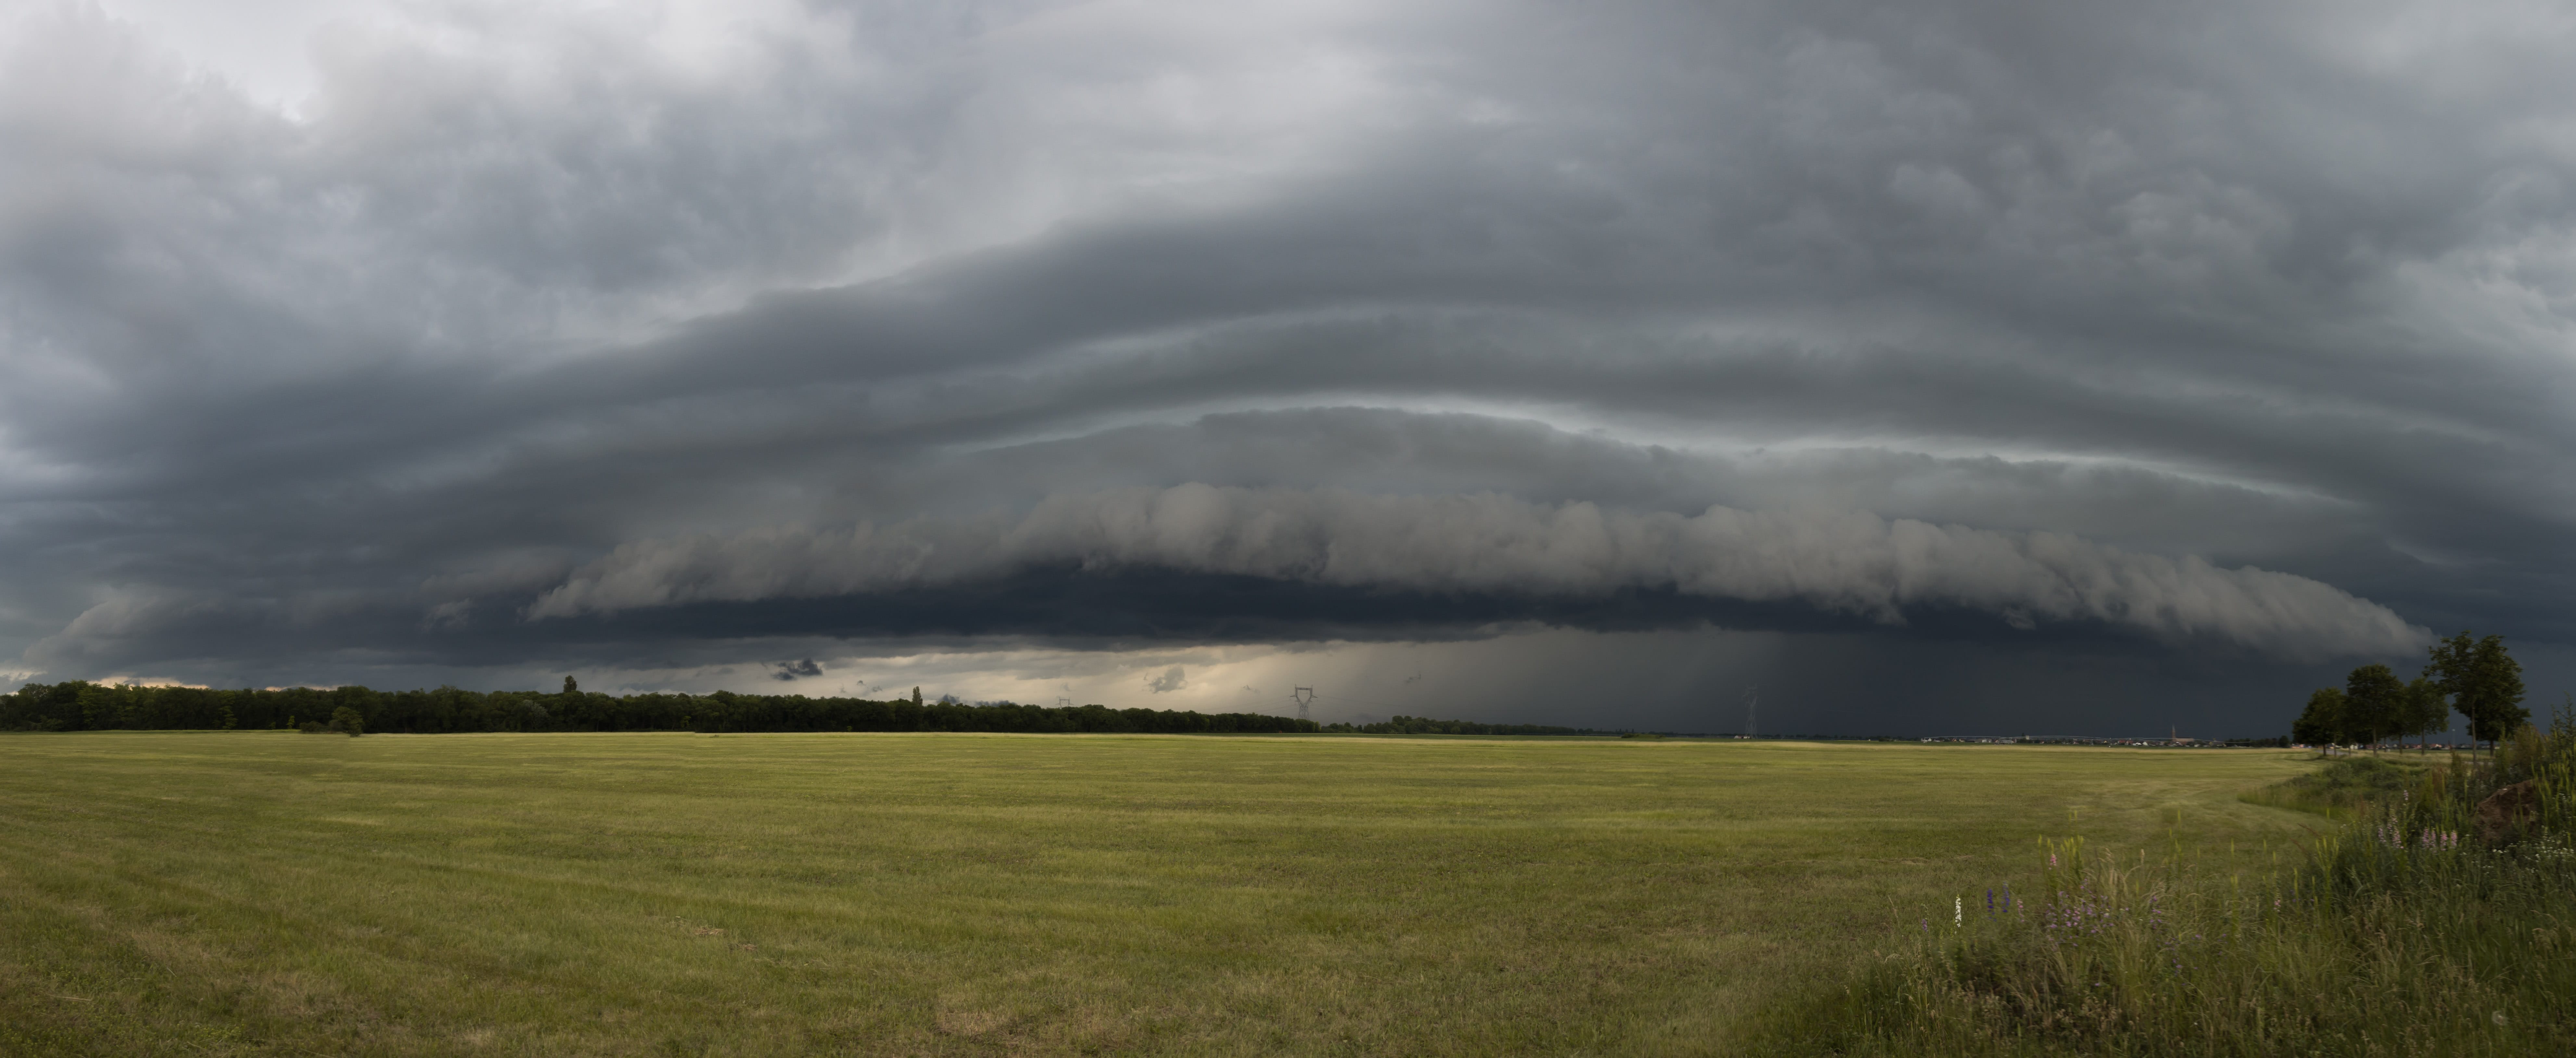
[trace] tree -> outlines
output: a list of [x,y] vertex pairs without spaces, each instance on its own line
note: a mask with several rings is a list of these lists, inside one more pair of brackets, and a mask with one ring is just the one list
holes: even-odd
[[565,675],[561,694],[570,695],[578,692],[578,683],[572,675]]
[[2374,745],[2399,732],[2407,710],[2404,685],[2386,664],[2372,664],[2353,669],[2347,678],[2344,700],[2342,729],[2347,741]]
[[2472,739],[2492,742],[2512,733],[2528,722],[2529,710],[2519,707],[2525,693],[2519,664],[2507,652],[2501,634],[2476,638],[2467,630],[2437,642],[2429,649],[2430,659],[2425,672],[2452,701],[2452,706],[2469,720]]
[[362,715],[355,709],[344,705],[335,709],[328,725],[329,730],[342,732],[356,738],[363,733],[364,724]]
[[2406,684],[2403,721],[2398,734],[2417,734],[2428,744],[2430,732],[2448,730],[2450,706],[2437,683],[2429,678],[2420,676]]
[[2345,693],[2342,689],[2327,687],[2313,692],[2302,715],[2294,722],[2291,737],[2294,742],[2312,745],[2324,745],[2343,741]]
[[88,730],[107,730],[125,726],[131,697],[125,688],[76,680],[78,684],[77,700],[79,704],[81,725]]

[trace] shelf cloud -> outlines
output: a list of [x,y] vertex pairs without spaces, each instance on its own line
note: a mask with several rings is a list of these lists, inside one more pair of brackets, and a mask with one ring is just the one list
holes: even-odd
[[1533,503],[1498,494],[1383,496],[1347,491],[1225,488],[1196,484],[1049,498],[1023,517],[862,525],[839,531],[788,527],[628,543],[574,572],[527,609],[534,619],[697,603],[850,595],[962,584],[1050,566],[1109,572],[1143,569],[1421,592],[1596,596],[1637,588],[1752,602],[1794,602],[1901,626],[1909,605],[1971,609],[2024,629],[2036,622],[2095,622],[2173,642],[2201,641],[2299,659],[2396,653],[2421,648],[2430,634],[2385,608],[2314,580],[2250,567],[2223,569],[2198,558],[2134,554],[2060,534],[1998,532],[1848,511],[1751,512],[1715,505],[1696,515],[1608,510],[1588,502]]
[[19,678],[481,686],[903,692],[1272,707],[1310,662],[1375,711],[1631,727],[1763,684],[1766,714],[1860,731],[1961,730],[2006,712],[2045,727],[2281,733],[2307,692],[2364,661],[2415,667],[2426,631],[2506,634],[2537,702],[2576,685],[2576,81],[2576,23],[2541,5],[1807,0],[1426,3],[825,0],[65,4],[0,0],[0,670]]

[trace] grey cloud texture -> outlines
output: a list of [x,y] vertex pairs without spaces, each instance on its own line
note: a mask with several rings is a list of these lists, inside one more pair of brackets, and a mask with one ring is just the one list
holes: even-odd
[[1909,605],[1981,610],[2021,629],[2039,620],[2100,622],[2177,643],[2199,640],[2302,659],[2411,652],[2429,637],[2385,608],[2313,580],[2254,568],[2220,569],[2201,559],[2132,554],[2054,533],[2011,534],[1851,512],[1750,512],[1714,506],[1695,516],[1605,510],[1591,503],[1535,504],[1501,495],[1375,496],[1340,490],[1257,490],[1191,485],[1050,498],[1016,521],[863,525],[841,532],[789,528],[626,544],[537,599],[529,617],[563,617],[687,603],[856,594],[962,583],[1039,567],[1071,565],[1088,571],[1145,568],[1411,591],[1599,595],[1626,589],[1674,589],[1684,594],[1758,602],[1791,601],[1901,625]]
[[[2036,663],[2004,617],[2129,629],[2138,643],[2229,643],[2278,658],[2373,650],[2406,662],[2410,628],[2497,630],[2538,647],[2576,642],[2576,253],[2576,25],[2553,5],[1778,3],[812,3],[227,5],[226,18],[293,39],[203,46],[149,7],[44,3],[0,7],[0,656],[43,678],[171,672],[276,684],[321,671],[413,679],[577,656],[597,674],[722,661],[760,678],[774,659],[893,649],[827,615],[813,591],[893,590],[969,645],[988,628],[1076,642],[1087,623],[1010,594],[1010,568],[1100,561],[1205,586],[1120,596],[1165,639],[1236,636],[1222,579],[1450,597],[1442,627],[1473,628],[1475,592],[1567,597],[1650,584],[1864,616],[1959,608],[1989,616],[1983,666],[2055,673],[2069,687],[2132,663]],[[1174,538],[1080,522],[1195,482],[1233,512]],[[1830,638],[1855,669],[1926,648],[1912,620]],[[1286,640],[1347,633],[1288,608],[1259,627]],[[1406,537],[1406,525],[1502,535],[1446,550]],[[1940,692],[1968,709],[1973,665]]]

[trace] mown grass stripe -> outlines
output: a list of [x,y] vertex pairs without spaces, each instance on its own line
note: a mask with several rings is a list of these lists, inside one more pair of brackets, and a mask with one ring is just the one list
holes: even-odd
[[2286,815],[2233,800],[2300,767],[2285,756],[1898,747],[1136,737],[596,735],[323,738],[247,732],[0,737],[0,808],[26,825],[0,828],[0,902],[62,899],[85,909],[71,919],[31,910],[9,918],[5,976],[130,966],[105,939],[187,947],[190,971],[101,985],[123,1014],[42,1013],[47,1039],[71,1048],[230,1029],[244,1053],[737,1053],[989,1053],[1015,1049],[1177,1053],[1707,1053],[1768,998],[1818,980],[1883,936],[1893,912],[2020,868],[2029,840],[2077,808],[2097,841],[2162,844],[2166,808],[2179,803],[2201,851],[2280,830]]

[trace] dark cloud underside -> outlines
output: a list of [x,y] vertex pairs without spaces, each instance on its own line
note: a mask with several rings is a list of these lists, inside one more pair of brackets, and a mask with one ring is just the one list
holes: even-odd
[[[1542,643],[1555,670],[1700,673],[1670,686],[1623,674],[1635,715],[1799,658],[1840,671],[1937,670],[1902,710],[1819,675],[1799,706],[1844,726],[2061,715],[2075,728],[2144,722],[2130,679],[2260,712],[2262,696],[2359,658],[2407,662],[2427,631],[2473,627],[2530,642],[2539,694],[2576,631],[2576,103],[2576,21],[2549,6],[1972,4],[1242,5],[787,3],[618,11],[528,6],[240,10],[302,55],[288,77],[143,16],[39,4],[0,22],[0,652],[24,678],[473,680],[584,666],[586,686],[823,686],[908,651],[990,657],[989,683],[1131,663],[1133,692],[1161,703],[1230,691],[1214,675],[1153,687],[1188,649],[1348,650],[1353,673],[1410,644]],[[1720,641],[1794,644],[1721,664]]]

